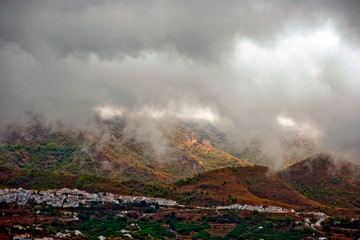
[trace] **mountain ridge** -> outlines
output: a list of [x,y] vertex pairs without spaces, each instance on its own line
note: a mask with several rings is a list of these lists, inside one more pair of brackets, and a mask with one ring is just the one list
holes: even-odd
[[[35,115],[24,125],[9,125],[2,135],[2,142],[0,146],[0,165],[6,165],[25,170],[39,170],[72,174],[87,174],[108,177],[122,181],[127,180],[140,180],[146,182],[171,182],[195,175],[206,171],[224,167],[253,165],[270,161],[268,157],[262,153],[260,140],[249,141],[241,147],[224,132],[207,122],[190,122],[182,121],[175,123],[160,121],[153,128],[144,130],[140,125],[130,129],[127,119],[117,118],[109,120],[95,119],[81,130],[69,129],[60,124],[56,125],[47,124],[45,119]],[[313,151],[312,144],[301,139],[290,139],[284,143],[289,151],[287,163],[295,162],[306,157]]]
[[[4,187],[18,187],[37,188],[46,182],[45,188],[67,187],[72,188],[78,188],[87,191],[108,191],[120,194],[132,194],[171,198],[179,203],[192,206],[212,206],[238,204],[265,205],[263,206],[273,205],[298,210],[305,209],[309,211],[321,211],[331,214],[344,215],[351,214],[360,215],[360,208],[356,205],[352,203],[353,199],[346,196],[340,205],[335,201],[338,196],[333,195],[331,191],[326,195],[324,199],[318,199],[314,196],[305,195],[300,190],[293,186],[293,181],[299,180],[299,175],[294,175],[294,179],[289,179],[290,174],[286,174],[286,171],[293,171],[294,165],[282,171],[278,172],[273,172],[266,167],[260,166],[227,167],[204,172],[193,177],[181,180],[168,184],[148,184],[135,181],[127,181],[123,182],[94,176],[64,175],[57,173],[44,173],[33,171],[24,172],[4,167],[0,168],[1,173],[0,184]],[[308,163],[310,160],[316,162],[314,164],[331,162],[332,158],[329,155],[324,154],[314,156],[313,159],[306,159],[296,164],[301,166]],[[358,174],[359,166],[351,163],[345,163],[349,166]],[[352,192],[348,189],[349,194],[358,195],[357,188],[354,188]],[[324,178],[323,180],[326,184],[331,185],[331,179]],[[67,182],[73,184],[61,184],[62,179],[67,179]],[[308,184],[304,181],[307,187],[312,187],[310,181]],[[55,181],[50,181],[51,185],[48,180],[54,177]],[[345,186],[345,178],[341,184]],[[306,174],[302,176],[306,178]],[[354,184],[350,182],[347,184]]]
[[108,177],[119,180],[135,180],[140,179],[146,182],[169,182],[213,169],[226,166],[241,166],[251,164],[244,160],[235,157],[215,146],[225,139],[217,140],[223,134],[212,127],[212,133],[198,133],[181,123],[169,126],[162,123],[160,127],[167,138],[167,146],[169,150],[164,156],[157,157],[150,143],[142,140],[133,135],[126,136],[127,129],[124,121],[119,119],[112,121],[98,121],[96,127],[104,132],[98,133],[82,131],[70,131],[60,128],[47,128],[39,121],[35,121],[25,128],[21,129],[8,130],[6,138],[0,148],[0,164],[22,169],[32,170],[36,169],[73,174],[90,174]]

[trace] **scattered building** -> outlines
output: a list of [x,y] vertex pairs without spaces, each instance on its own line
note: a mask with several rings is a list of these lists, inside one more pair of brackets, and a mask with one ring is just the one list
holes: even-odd
[[17,203],[20,205],[24,205],[28,204],[29,200],[33,199],[36,204],[46,204],[53,207],[62,208],[75,208],[80,206],[80,204],[86,205],[92,202],[108,203],[119,204],[133,204],[145,202],[147,204],[154,205],[156,204],[164,206],[173,206],[177,205],[176,201],[165,199],[156,198],[140,196],[124,196],[118,195],[111,193],[106,192],[96,193],[89,193],[76,189],[69,189],[65,188],[61,189],[55,189],[43,191],[26,190],[21,188],[15,189],[10,189],[6,188],[4,189],[0,189],[0,202],[11,203]]
[[277,213],[282,213],[295,212],[292,208],[291,210],[280,208],[282,207],[274,206],[267,206],[265,209],[262,205],[258,205],[252,206],[253,205],[248,205],[232,204],[234,205],[224,206],[218,206],[217,209],[219,210],[223,209],[242,210],[256,211],[260,212]]

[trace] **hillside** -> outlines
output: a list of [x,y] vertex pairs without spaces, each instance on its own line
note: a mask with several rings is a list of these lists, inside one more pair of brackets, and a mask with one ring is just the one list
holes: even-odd
[[206,172],[191,178],[179,181],[173,184],[173,198],[185,204],[193,204],[205,206],[220,205],[228,205],[234,203],[244,203],[268,205],[268,204],[283,205],[292,205],[308,209],[317,209],[327,207],[331,207],[331,212],[336,208],[353,209],[357,211],[360,209],[359,201],[360,197],[360,166],[347,162],[336,162],[330,154],[319,154],[295,164],[280,172],[272,172],[267,167],[259,166],[234,167],[218,169]]
[[49,172],[29,171],[20,171],[1,166],[0,169],[0,184],[4,187],[11,187],[15,188],[20,187],[27,189],[33,189],[42,190],[49,189],[72,188],[78,188],[87,191],[91,192],[104,191],[109,191],[119,193],[128,193],[131,191],[127,187],[119,182],[109,179],[88,175],[67,175],[56,173]]
[[47,190],[48,189],[59,189],[64,188],[75,189],[75,188],[89,192],[110,192],[118,194],[131,195],[141,195],[157,197],[164,197],[168,195],[167,188],[160,185],[146,184],[135,181],[126,181],[122,182],[103,177],[99,177],[92,175],[70,175],[57,173],[38,171],[21,171],[12,169],[8,167],[0,166],[0,188],[8,187],[13,188],[17,188],[21,187],[25,189]]
[[348,163],[335,163],[330,156],[322,154],[298,163],[280,172],[273,172],[266,167],[260,166],[229,167],[208,171],[186,179],[167,184],[155,185],[132,180],[122,182],[92,175],[70,175],[45,171],[22,171],[11,169],[7,167],[0,167],[0,187],[19,187],[37,189],[66,188],[76,188],[91,192],[104,191],[125,194],[132,194],[170,198],[182,204],[197,206],[207,206],[228,205],[232,204],[271,205],[281,206],[286,208],[303,209],[315,211],[325,211],[331,214],[345,215],[349,213],[359,213],[360,209],[358,205],[359,193],[359,166]]
[[[72,129],[61,124],[50,124],[44,119],[37,115],[32,115],[21,125],[12,124],[1,132],[0,159],[0,165],[5,165],[20,170],[35,170],[66,173],[71,174],[87,174],[106,177],[119,180],[139,180],[145,182],[170,182],[189,177],[206,171],[224,167],[253,165],[251,164],[270,165],[271,159],[262,152],[262,142],[258,139],[250,139],[244,143],[230,137],[230,132],[225,132],[206,122],[193,122],[181,121],[174,123],[169,123],[165,121],[158,121],[147,126],[145,121],[142,126],[135,125],[131,128],[134,122],[120,118],[114,118],[110,120],[95,118],[86,125],[81,128]],[[310,140],[298,138],[291,139],[282,139],[287,164],[297,162],[314,152],[314,144]]]
[[207,206],[228,205],[236,203],[242,204],[261,205],[274,205],[291,208],[317,209],[322,206],[316,202],[310,201],[276,177],[266,177],[267,172],[267,168],[263,167],[237,167],[225,168],[209,171],[188,179],[178,181],[172,184],[164,185],[158,185],[146,184],[135,181],[127,181],[121,182],[105,178],[88,175],[68,175],[50,172],[28,171],[20,171],[1,166],[0,169],[0,187],[7,187],[44,190],[46,189],[75,188],[91,192],[111,192],[121,194],[129,194],[171,198],[177,201],[181,204],[200,206]]
[[319,154],[291,166],[279,174],[282,179],[287,182],[300,193],[308,198],[326,205],[347,208],[360,208],[360,166],[349,162],[343,161],[336,162],[333,156],[329,154]]
[[189,179],[176,182],[173,186],[173,197],[182,203],[187,204],[193,204],[203,206],[239,204],[245,204],[275,205],[287,207],[299,207],[309,209],[314,209],[322,206],[314,201],[310,201],[293,189],[285,182],[275,175],[269,175],[269,168],[258,166],[249,166],[247,167],[235,167],[218,169],[204,173]]
[[231,155],[221,148],[226,141],[224,134],[211,126],[206,126],[207,132],[195,131],[195,127],[180,122],[174,125],[162,123],[158,126],[165,138],[166,152],[160,156],[157,155],[151,141],[138,139],[134,134],[128,132],[125,120],[117,119],[105,121],[98,119],[92,123],[95,130],[72,131],[58,126],[47,127],[40,119],[34,118],[26,127],[10,126],[4,135],[3,143],[0,148],[0,164],[10,166],[20,170],[35,170],[57,172],[72,174],[88,174],[107,177],[119,180],[140,180],[144,182],[169,182],[194,175],[209,170],[229,166],[242,166],[250,164],[245,161]]

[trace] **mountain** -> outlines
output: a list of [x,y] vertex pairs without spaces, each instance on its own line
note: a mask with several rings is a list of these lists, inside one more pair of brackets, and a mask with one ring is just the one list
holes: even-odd
[[337,161],[332,154],[319,154],[291,166],[286,169],[278,175],[300,193],[308,198],[326,205],[337,207],[350,208],[360,208],[360,166],[343,160]]
[[[249,163],[230,154],[224,147],[227,142],[225,134],[210,125],[201,125],[180,122],[175,124],[158,123],[157,128],[161,130],[162,136],[155,139],[150,138],[148,132],[142,140],[136,133],[129,132],[124,119],[106,120],[97,119],[86,130],[69,130],[59,126],[49,127],[40,119],[34,118],[26,127],[10,126],[4,136],[4,140],[0,148],[0,164],[13,167],[19,170],[36,170],[74,174],[88,174],[106,177],[119,180],[140,180],[144,182],[169,182],[213,169],[229,166],[242,166],[249,165]],[[163,153],[159,156],[157,148],[164,148]],[[156,143],[162,141],[160,145]]]
[[[2,139],[0,147],[0,165],[6,165],[21,170],[36,170],[56,172],[71,174],[87,174],[108,177],[119,180],[140,180],[144,182],[170,182],[195,175],[206,171],[224,167],[253,165],[251,164],[271,165],[271,160],[262,150],[262,143],[260,139],[254,138],[245,142],[235,139],[229,131],[222,131],[207,122],[195,122],[181,121],[171,124],[165,121],[159,121],[151,124],[146,122],[137,123],[121,118],[115,118],[110,120],[94,119],[85,126],[72,129],[64,126],[60,123],[51,125],[44,119],[37,115],[31,115],[25,124],[19,125],[14,124],[10,125],[1,134]],[[282,145],[286,158],[286,165],[297,162],[315,152],[315,144],[308,139],[295,137],[290,139],[282,139]]]

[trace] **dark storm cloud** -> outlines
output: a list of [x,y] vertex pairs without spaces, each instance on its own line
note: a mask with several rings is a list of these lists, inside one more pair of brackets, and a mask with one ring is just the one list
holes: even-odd
[[[79,125],[94,113],[94,109],[104,106],[113,106],[121,108],[143,124],[144,111],[148,113],[179,116],[179,112],[185,115],[198,109],[209,108],[223,122],[231,123],[240,140],[252,135],[261,135],[265,141],[265,148],[276,158],[279,146],[278,137],[287,133],[306,131],[318,137],[326,151],[334,151],[359,157],[360,133],[360,113],[356,110],[360,103],[360,90],[358,65],[360,57],[359,1],[164,1],[17,1],[13,0],[0,2],[0,99],[1,123],[12,122],[25,111],[33,111],[43,114],[50,119],[60,119]],[[292,126],[280,126],[276,120],[279,115],[297,122]],[[141,136],[152,138],[148,127]]]
[[14,42],[24,49],[36,55],[51,53],[62,56],[95,53],[104,58],[123,57],[128,55],[138,56],[144,51],[150,50],[161,51],[174,51],[185,56],[204,60],[219,57],[231,49],[231,45],[234,35],[246,36],[261,41],[266,41],[285,27],[293,24],[302,27],[310,27],[314,24],[328,18],[336,17],[342,23],[348,24],[353,28],[357,27],[355,23],[358,6],[355,1],[345,1],[340,4],[336,1],[302,1],[300,5],[298,1],[164,1],[81,1],[74,3],[70,1],[6,1],[2,3],[1,14],[1,39],[5,42]]

